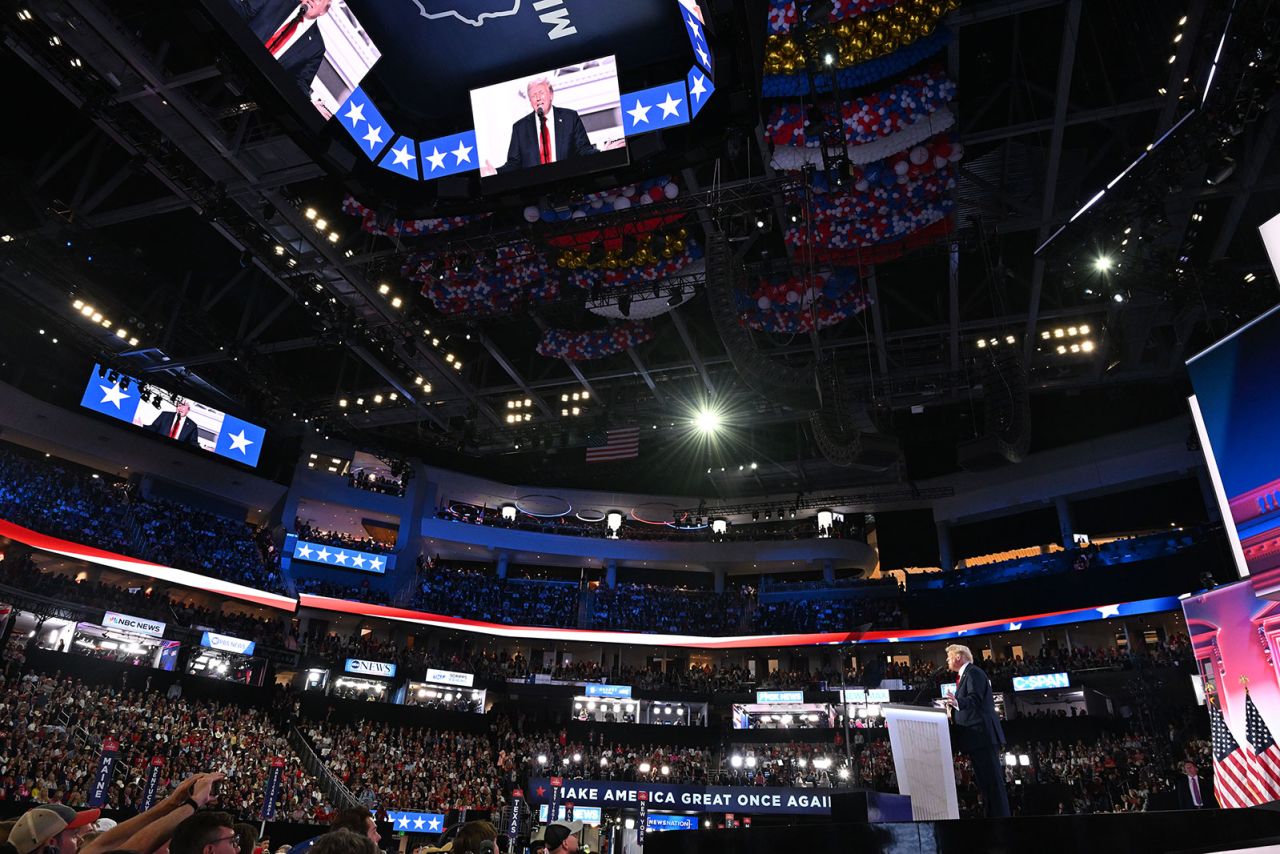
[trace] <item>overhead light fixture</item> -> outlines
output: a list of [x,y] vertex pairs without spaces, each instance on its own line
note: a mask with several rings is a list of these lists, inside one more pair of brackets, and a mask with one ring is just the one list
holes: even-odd
[[310,207],[305,210],[304,215],[306,219],[311,220],[315,220],[317,216],[317,212],[315,208]]
[[1112,268],[1113,262],[1109,256],[1101,255],[1095,259],[1094,264],[1095,270],[1101,273],[1109,272]]
[[383,396],[380,394],[374,394],[373,400],[375,404],[381,404],[383,401]]
[[698,411],[694,419],[694,424],[701,433],[708,436],[712,435],[717,432],[721,425],[721,419],[719,414],[714,410],[710,408],[703,408]]
[[392,307],[396,308],[400,308],[402,305],[402,299],[398,296],[391,298],[391,303]]
[[326,219],[320,218],[315,220],[314,225],[316,229],[322,232],[326,230],[328,224]]
[[339,407],[344,408],[348,407],[348,403],[347,399],[343,398],[338,401]]

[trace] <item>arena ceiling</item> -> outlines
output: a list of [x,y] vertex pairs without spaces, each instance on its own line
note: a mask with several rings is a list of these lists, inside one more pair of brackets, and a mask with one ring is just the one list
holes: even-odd
[[[74,406],[89,363],[97,358],[163,386],[198,389],[215,403],[268,422],[277,439],[265,458],[288,470],[301,444],[331,439],[510,480],[721,496],[914,482],[966,464],[956,446],[994,432],[1026,454],[1184,412],[1184,358],[1275,303],[1275,284],[1255,227],[1280,208],[1274,3],[1252,0],[1152,4],[1143,0],[970,0],[945,16],[951,42],[939,61],[957,85],[957,137],[964,147],[949,225],[895,259],[843,258],[858,269],[871,306],[819,331],[751,333],[753,353],[781,377],[810,373],[822,411],[763,385],[716,319],[705,271],[673,274],[655,292],[680,303],[652,320],[653,338],[603,358],[576,362],[535,352],[547,329],[598,330],[618,302],[650,298],[651,285],[519,303],[480,313],[443,315],[403,273],[412,258],[476,266],[514,245],[542,245],[583,232],[580,223],[526,223],[525,206],[571,204],[578,194],[663,175],[678,183],[679,195],[650,205],[705,248],[714,233],[727,234],[727,274],[739,283],[815,272],[783,242],[798,179],[775,169],[764,131],[767,4],[717,0],[706,11],[718,76],[710,115],[633,150],[632,165],[600,177],[491,198],[463,185],[403,184],[355,157],[347,139],[294,113],[194,5],[144,1],[121,9],[91,0],[42,0],[14,6],[3,24],[11,126],[0,152],[8,196],[0,211],[5,377]],[[412,218],[491,215],[447,234],[379,237],[342,209],[348,195],[367,206],[374,227]],[[600,468],[583,463],[588,436],[627,425],[641,428],[640,458]],[[70,303],[82,296],[128,327],[136,347],[82,321]],[[829,435],[894,439],[869,456],[833,453]],[[1091,351],[1060,354],[1041,335],[1088,327]],[[691,430],[692,415],[708,405],[720,409],[726,428],[711,442]],[[1170,129],[1168,140],[1088,210],[1076,213]],[[508,401],[529,399],[532,419],[509,424]],[[578,417],[562,415],[562,396],[585,392]],[[1205,83],[1225,32],[1215,83],[1206,98]],[[1119,268],[1099,272],[1097,258],[1114,258]],[[653,74],[671,66],[658,50]]]

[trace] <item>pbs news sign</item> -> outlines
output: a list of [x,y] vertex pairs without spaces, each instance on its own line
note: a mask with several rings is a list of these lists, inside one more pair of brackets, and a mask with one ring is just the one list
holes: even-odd
[[[555,799],[556,803],[615,808],[639,807],[639,793],[647,793],[649,805],[656,809],[675,809],[712,813],[741,812],[755,814],[830,815],[832,794],[852,790],[738,786],[711,786],[581,780],[574,780],[557,788]],[[551,803],[553,790],[549,778],[532,779],[526,792],[534,804]]]

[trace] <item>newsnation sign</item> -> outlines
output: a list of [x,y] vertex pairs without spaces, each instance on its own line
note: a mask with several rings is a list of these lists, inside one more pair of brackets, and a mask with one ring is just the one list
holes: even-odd
[[[819,791],[802,788],[738,787],[636,783],[609,781],[576,780],[558,788],[556,800],[559,804],[571,802],[577,805],[621,808],[639,806],[639,792],[647,793],[649,806],[660,809],[677,809],[711,813],[786,814],[797,815],[830,815],[831,795],[852,790],[846,789],[826,789]],[[552,790],[549,778],[532,779],[526,792],[533,804],[550,803]]]

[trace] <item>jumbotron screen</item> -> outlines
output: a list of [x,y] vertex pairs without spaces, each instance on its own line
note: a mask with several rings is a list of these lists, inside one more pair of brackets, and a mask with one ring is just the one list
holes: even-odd
[[606,56],[532,74],[473,90],[470,94],[482,178],[509,176],[528,170],[549,171],[548,167],[569,167],[575,173],[625,164],[626,158],[617,62],[615,56]]
[[257,465],[265,436],[265,428],[238,418],[213,407],[95,364],[87,382],[81,401],[83,407],[127,423],[190,448],[201,450],[251,466]]
[[1272,371],[1280,356],[1280,307],[1275,308],[1190,359],[1187,364],[1195,393],[1189,401],[1222,510],[1241,576],[1280,566],[1280,434],[1275,430],[1280,408],[1274,397],[1275,380]]

